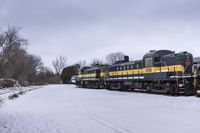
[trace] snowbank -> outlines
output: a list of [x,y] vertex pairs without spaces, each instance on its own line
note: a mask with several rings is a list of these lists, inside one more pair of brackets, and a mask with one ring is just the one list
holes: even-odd
[[42,87],[40,86],[34,86],[24,87],[16,86],[14,87],[10,87],[2,89],[0,89],[0,102],[2,102],[4,100],[9,99],[13,99],[17,97],[22,94],[23,94],[28,91],[34,90]]

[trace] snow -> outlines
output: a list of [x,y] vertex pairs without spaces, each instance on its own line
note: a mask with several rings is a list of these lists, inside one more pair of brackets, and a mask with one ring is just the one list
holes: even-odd
[[199,133],[200,127],[200,99],[194,96],[190,97],[181,96],[175,97],[142,93],[110,91],[106,90],[85,89],[77,88],[73,85],[49,85],[42,88],[27,93],[14,100],[6,100],[0,108],[0,133],[148,133]]
[[26,92],[29,91],[41,88],[40,86],[36,86],[22,87],[18,86],[16,87],[12,87],[0,89],[0,102],[4,100],[6,100],[10,97],[16,94],[18,95]]

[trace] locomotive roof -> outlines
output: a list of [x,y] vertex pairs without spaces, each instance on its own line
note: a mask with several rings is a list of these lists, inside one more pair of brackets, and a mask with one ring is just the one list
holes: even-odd
[[96,70],[100,69],[100,67],[92,67],[90,68],[85,70],[85,71],[89,71]]
[[165,55],[175,53],[173,51],[167,50],[161,50],[155,51],[157,50],[151,50],[149,53],[145,54],[143,58],[157,57],[159,57]]
[[89,71],[98,70],[102,68],[100,67],[105,67],[110,65],[104,64],[100,65],[92,67],[91,67],[85,70],[85,71]]
[[114,66],[118,66],[131,65],[137,63],[142,62],[142,60],[137,60],[133,61],[125,62],[123,63],[111,65]]

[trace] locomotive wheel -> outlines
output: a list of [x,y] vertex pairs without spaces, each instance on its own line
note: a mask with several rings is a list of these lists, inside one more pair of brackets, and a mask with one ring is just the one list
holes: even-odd
[[95,89],[99,89],[100,87],[98,82],[96,83],[95,84]]
[[170,90],[170,94],[173,96],[177,95],[178,92],[177,89],[176,85],[171,85]]
[[85,82],[82,82],[81,85],[82,88],[85,88],[86,86]]
[[101,81],[99,85],[100,90],[101,89],[105,88],[105,85],[103,81]]
[[127,91],[128,89],[128,87],[124,86],[123,83],[120,83],[120,91]]
[[165,87],[166,93],[170,93],[171,89],[170,91],[171,85],[170,83],[166,83],[164,89]]
[[121,85],[119,81],[118,83],[115,83],[111,84],[111,90],[120,90],[121,89]]
[[152,92],[153,84],[152,83],[148,85],[146,89],[148,93],[151,93]]

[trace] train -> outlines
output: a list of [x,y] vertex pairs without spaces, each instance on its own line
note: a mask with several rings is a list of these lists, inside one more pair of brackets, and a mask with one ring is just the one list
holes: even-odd
[[103,88],[111,90],[130,91],[144,91],[148,93],[157,93],[174,95],[183,94],[188,95],[192,95],[196,94],[200,97],[200,64],[199,66],[194,63],[192,54],[186,51],[178,53],[174,51],[168,50],[151,50],[145,54],[141,60],[130,61],[128,56],[124,56],[124,60],[117,61],[110,65],[106,64],[102,65],[97,65],[93,67],[83,67],[79,70],[78,77],[76,80],[76,86],[86,88],[93,88],[97,89],[99,88]]

